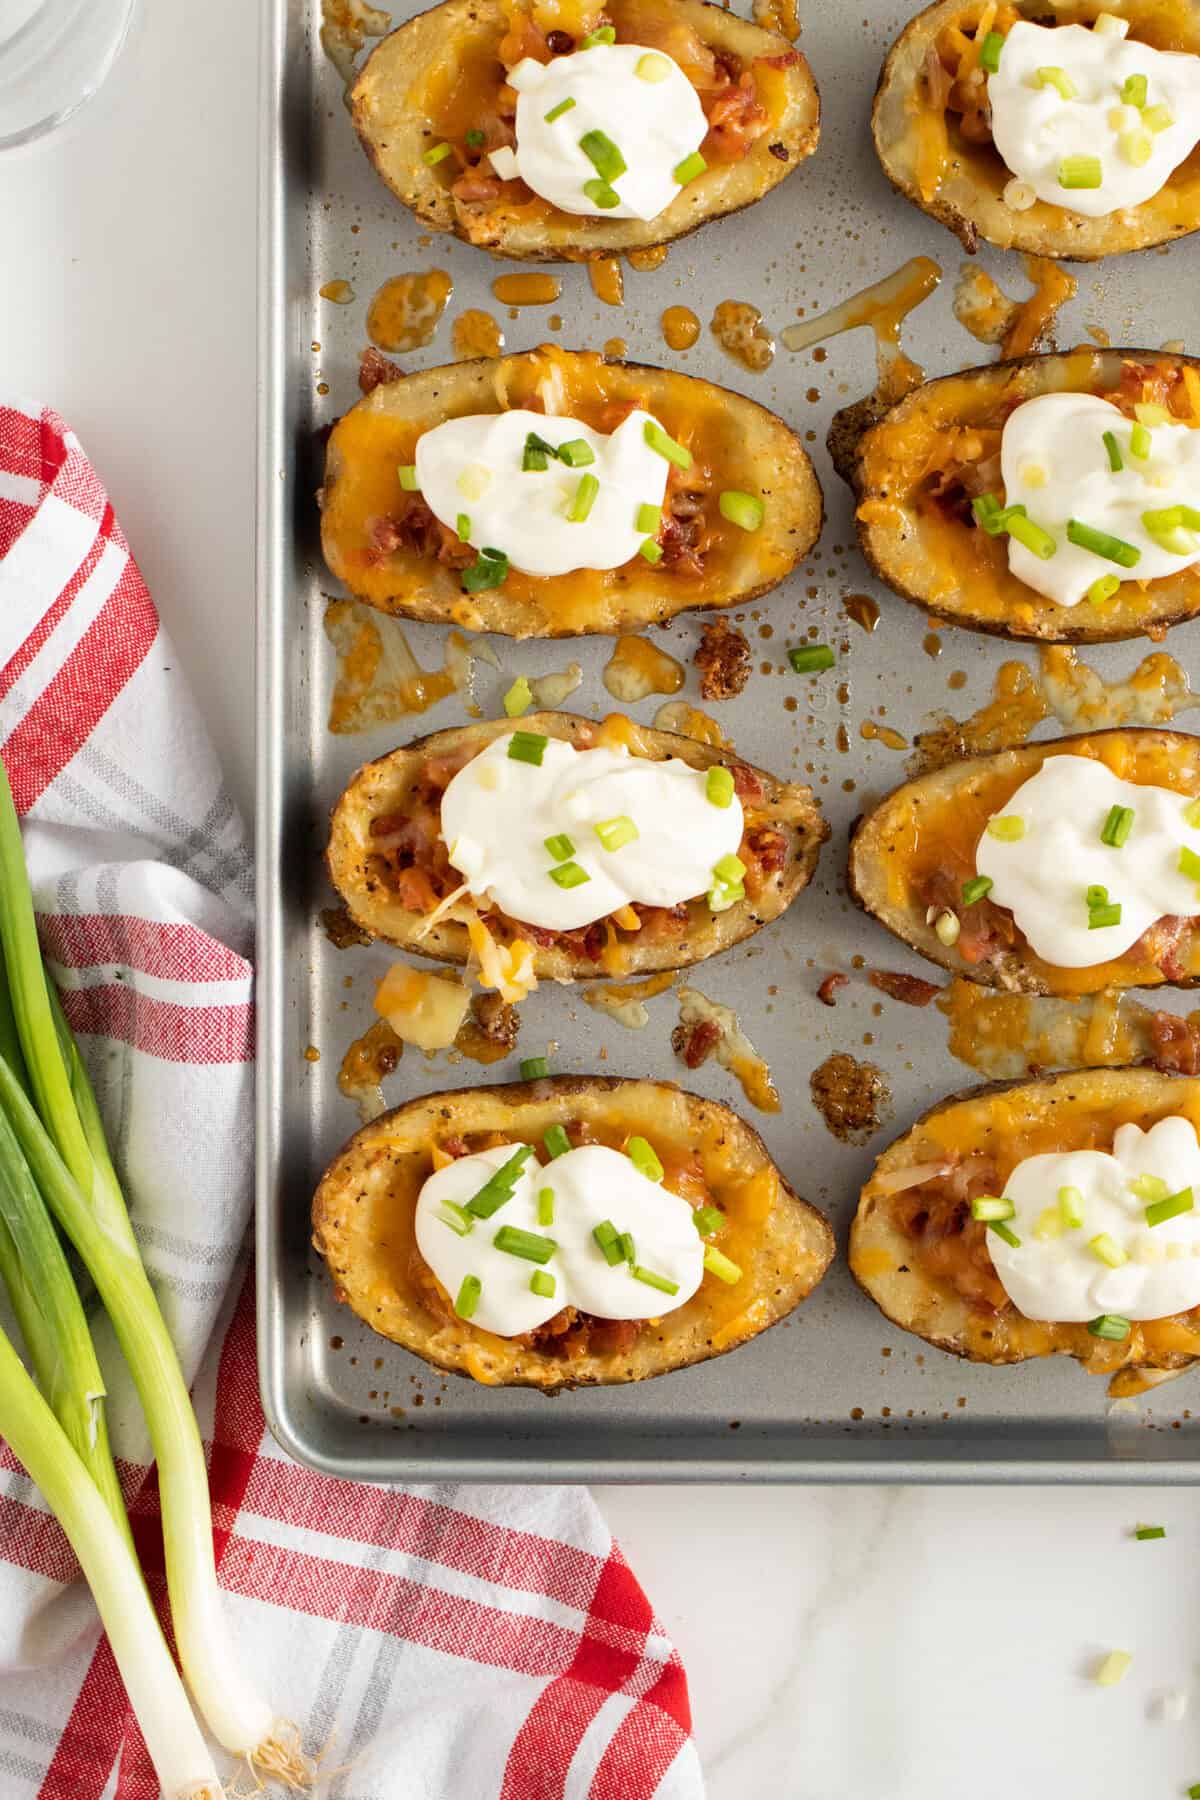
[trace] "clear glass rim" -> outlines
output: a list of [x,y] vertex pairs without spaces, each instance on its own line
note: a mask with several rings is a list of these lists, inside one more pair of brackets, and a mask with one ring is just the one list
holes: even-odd
[[[8,133],[0,132],[0,152],[30,146],[49,135],[77,114],[104,85],[128,39],[137,0],[123,0],[123,7],[116,21],[110,42],[105,47],[98,64],[91,69],[85,82],[59,106],[16,130]],[[0,43],[0,64],[5,46]],[[19,38],[26,29],[23,25],[17,33]]]

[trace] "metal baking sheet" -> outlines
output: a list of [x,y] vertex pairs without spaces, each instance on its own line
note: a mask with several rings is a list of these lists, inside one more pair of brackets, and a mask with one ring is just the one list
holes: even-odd
[[[864,962],[914,970],[919,965],[847,901],[842,877],[851,818],[904,775],[904,754],[860,735],[866,718],[911,738],[934,709],[963,715],[987,697],[1000,662],[1032,652],[949,630],[937,661],[924,654],[922,614],[874,586],[853,544],[849,502],[823,451],[830,413],[874,384],[871,334],[861,330],[751,375],[727,358],[706,329],[715,304],[727,297],[756,303],[772,330],[827,307],[921,252],[940,262],[946,280],[906,329],[905,344],[934,374],[990,359],[953,320],[949,300],[963,256],[951,236],[891,193],[870,150],[867,116],[881,57],[907,15],[875,0],[806,0],[802,43],[822,90],[820,151],[763,203],[676,246],[656,273],[627,272],[624,308],[601,306],[582,267],[562,267],[562,301],[508,318],[489,286],[507,266],[450,239],[430,239],[377,181],[353,138],[336,73],[317,44],[319,18],[304,0],[267,0],[263,90],[259,661],[260,1086],[259,1115],[259,1339],[264,1402],[274,1434],[299,1459],[330,1472],[372,1479],[1195,1481],[1200,1475],[1193,1378],[1165,1385],[1145,1403],[1109,1406],[1103,1385],[1064,1359],[1005,1371],[962,1364],[891,1328],[852,1282],[842,1258],[794,1317],[729,1356],[639,1385],[545,1397],[444,1377],[356,1323],[309,1251],[309,1201],[320,1170],[358,1122],[334,1079],[345,1045],[370,1022],[373,983],[391,959],[386,947],[333,950],[316,923],[330,901],[320,862],[329,807],[358,762],[465,715],[460,696],[398,726],[338,739],[325,728],[335,658],[322,630],[323,597],[336,591],[315,545],[320,430],[354,401],[368,300],[388,275],[440,266],[452,275],[455,294],[435,341],[406,367],[451,360],[450,322],[464,306],[482,306],[500,318],[511,350],[552,339],[580,348],[623,337],[633,357],[706,375],[777,409],[808,441],[824,488],[828,521],[810,564],[739,618],[753,645],[756,671],[742,697],[717,709],[742,754],[778,772],[811,779],[833,828],[816,883],[773,928],[687,977],[709,996],[736,1005],[782,1092],[782,1112],[756,1116],[732,1079],[711,1062],[688,1081],[751,1115],[792,1183],[835,1220],[840,1248],[872,1155],[935,1098],[978,1078],[948,1055],[944,1018],[884,1000],[857,975],[829,1011],[814,996],[821,973]],[[1160,343],[1187,333],[1200,264],[1200,241],[1079,272],[1079,295],[1061,320],[1060,344],[1105,329],[1114,342]],[[649,1002],[650,1025],[634,1033],[587,1008],[571,989],[546,986],[524,1004],[523,1054],[555,1041],[557,1069],[680,1077],[669,1043],[676,1005],[669,993]],[[865,1147],[845,1147],[828,1134],[809,1098],[809,1072],[836,1047],[881,1064],[894,1096],[881,1129]],[[498,669],[477,665],[477,701],[490,714],[514,675],[584,665],[574,709],[599,715],[611,705],[599,676],[612,647],[605,639],[516,646],[494,638]],[[409,1053],[388,1086],[389,1098],[511,1075]],[[840,651],[837,674],[806,682],[791,675],[783,652],[813,627]],[[684,302],[706,325],[689,355],[668,352],[657,323],[665,306]],[[873,635],[846,618],[845,594],[875,594],[882,614]],[[1108,677],[1134,666],[1146,643],[1086,654]],[[692,618],[655,638],[688,665],[700,627]],[[442,631],[413,626],[409,641],[426,667],[441,663]],[[1022,293],[1019,263],[984,252],[979,262]],[[351,282],[355,301],[340,308],[317,295],[334,278]],[[1173,633],[1170,648],[1186,661],[1198,642],[1194,625]],[[649,721],[660,699],[634,709]]]

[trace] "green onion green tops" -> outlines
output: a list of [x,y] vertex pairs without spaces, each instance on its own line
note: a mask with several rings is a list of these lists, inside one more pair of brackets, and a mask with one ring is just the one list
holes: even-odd
[[567,519],[573,523],[584,523],[589,516],[599,491],[599,481],[593,474],[585,473],[580,479],[573,497],[566,512]]
[[723,809],[730,807],[735,791],[734,777],[729,769],[719,764],[713,764],[706,773],[706,797],[710,804]]
[[467,1203],[465,1211],[481,1219],[487,1219],[511,1200],[517,1182],[526,1162],[533,1153],[531,1146],[520,1146]]
[[589,130],[579,139],[579,147],[594,167],[602,180],[611,183],[627,171],[628,166],[617,145],[601,130]]
[[1087,1329],[1093,1336],[1112,1341],[1121,1341],[1128,1337],[1132,1328],[1129,1320],[1118,1315],[1106,1314],[1089,1321]]
[[1072,519],[1067,524],[1067,535],[1070,542],[1122,567],[1132,568],[1140,561],[1141,551],[1136,546],[1078,520]]
[[640,1266],[634,1266],[631,1271],[633,1278],[652,1288],[672,1296],[679,1292],[679,1284],[660,1274]]
[[470,1274],[463,1278],[455,1303],[455,1312],[459,1317],[468,1320],[475,1314],[482,1291],[482,1283],[477,1276]]
[[742,1269],[714,1245],[706,1244],[704,1254],[704,1267],[706,1271],[728,1285],[734,1285],[742,1277]]
[[693,1222],[697,1231],[701,1237],[709,1237],[724,1227],[726,1220],[725,1214],[715,1206],[707,1204],[697,1208],[693,1216]]
[[612,185],[597,176],[583,183],[583,193],[600,211],[611,210],[620,204],[620,197]]
[[556,1277],[544,1269],[538,1268],[531,1274],[529,1284],[531,1292],[542,1298],[551,1298],[555,1296],[556,1290]]
[[553,1239],[512,1226],[504,1225],[499,1228],[493,1238],[494,1247],[503,1252],[542,1265],[548,1263],[558,1246]]
[[[1134,1534],[1136,1541],[1149,1541],[1166,1538],[1166,1529],[1161,1526],[1139,1525],[1135,1530]],[[1188,1791],[1193,1794],[1200,1793],[1200,1789],[1193,1788]]]
[[799,674],[814,674],[823,672],[835,666],[835,657],[832,648],[825,644],[812,644],[799,647],[793,647],[788,650],[788,659],[793,671]]
[[547,1078],[550,1073],[549,1061],[544,1057],[535,1057],[522,1060],[520,1066],[520,1075],[522,1080],[530,1081]]
[[452,154],[452,146],[447,142],[442,142],[423,152],[422,160],[429,167],[436,166]]
[[1065,189],[1096,189],[1102,185],[1103,175],[1101,159],[1097,156],[1078,154],[1061,159],[1058,170],[1058,184]]
[[683,446],[670,437],[668,433],[654,420],[647,420],[644,426],[644,440],[649,447],[670,462],[686,471],[692,467],[692,458],[690,452]]
[[575,107],[576,101],[570,97],[566,97],[544,114],[545,123],[552,123]]
[[541,766],[548,740],[544,735],[517,730],[511,737],[507,753],[510,760],[521,762],[536,766]]
[[575,846],[571,838],[565,834],[558,834],[545,838],[544,847],[553,860],[557,862],[567,860],[575,855]]
[[526,677],[522,675],[515,680],[503,697],[504,711],[508,717],[517,717],[527,711],[533,700],[532,690]]
[[475,593],[501,587],[508,577],[509,567],[507,555],[496,550],[480,549],[475,563],[464,570],[461,575],[461,584],[464,592]]
[[637,826],[627,814],[597,823],[594,827],[594,831],[602,846],[608,852],[613,853],[630,843],[636,841],[639,835]]
[[558,887],[565,889],[572,889],[588,883],[591,878],[585,869],[575,861],[569,861],[548,871],[549,877]]
[[995,31],[990,31],[985,34],[979,50],[979,67],[987,74],[993,74],[998,72],[1005,39],[1003,34]]
[[1100,834],[1102,842],[1110,847],[1119,848],[1124,846],[1131,832],[1135,816],[1133,808],[1114,804],[1110,809]]
[[688,184],[699,176],[706,172],[708,166],[702,155],[697,151],[692,153],[678,164],[674,171],[674,177],[677,183],[681,186]]
[[556,1158],[567,1153],[571,1148],[570,1139],[564,1127],[559,1124],[554,1124],[547,1129],[543,1137],[543,1144],[552,1159]]
[[721,516],[746,532],[756,532],[762,525],[765,514],[764,502],[758,497],[736,490],[726,490],[720,493],[718,503]]
[[967,907],[972,906],[984,898],[991,891],[993,884],[991,877],[981,876],[976,876],[965,881],[962,888],[962,904]]
[[626,1151],[635,1168],[648,1179],[656,1183],[662,1181],[664,1174],[664,1168],[649,1142],[642,1136],[633,1136],[628,1140]]
[[1192,1187],[1186,1187],[1176,1193],[1155,1201],[1144,1209],[1147,1226],[1153,1228],[1172,1219],[1191,1212],[1195,1207]]

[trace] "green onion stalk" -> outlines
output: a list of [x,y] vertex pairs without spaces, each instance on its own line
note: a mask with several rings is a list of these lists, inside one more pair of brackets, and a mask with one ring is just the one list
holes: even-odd
[[167,1580],[176,1641],[187,1685],[215,1738],[259,1772],[301,1787],[309,1775],[292,1726],[277,1718],[245,1672],[223,1613],[216,1577],[210,1501],[202,1442],[183,1373],[139,1252],[126,1205],[107,1149],[94,1093],[62,1012],[55,1006],[40,954],[19,825],[6,773],[0,762],[0,938],[19,1042],[29,1083],[28,1093],[7,1057],[0,1055],[0,1106],[43,1199],[85,1265],[106,1308],[141,1401],[159,1471]]

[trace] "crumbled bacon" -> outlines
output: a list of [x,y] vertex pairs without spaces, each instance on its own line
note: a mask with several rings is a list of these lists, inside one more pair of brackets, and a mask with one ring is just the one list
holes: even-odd
[[450,192],[457,201],[464,203],[488,203],[497,200],[504,191],[504,185],[497,176],[483,171],[481,165],[475,165],[464,172],[451,186]]
[[550,60],[550,46],[546,36],[527,10],[514,7],[509,14],[509,28],[498,44],[497,55],[506,70],[514,69],[523,59],[531,58],[543,64]]
[[497,992],[486,992],[475,995],[471,1002],[471,1014],[480,1031],[493,1043],[511,1050],[516,1044],[520,1027],[519,1013],[514,1005],[504,1001]]
[[973,965],[994,961],[1017,943],[1018,933],[1012,915],[986,898],[965,907],[962,900],[962,888],[965,877],[947,868],[935,870],[926,883],[922,898],[929,909],[952,911],[959,919],[960,929],[956,947],[963,960]]
[[751,649],[744,633],[730,625],[726,618],[721,617],[705,626],[693,659],[701,674],[701,696],[707,700],[719,700],[736,696],[744,689],[751,673]]
[[404,369],[382,355],[375,347],[371,346],[363,351],[360,358],[358,381],[362,393],[368,396],[376,387],[404,379]]
[[734,779],[735,792],[743,803],[757,803],[765,797],[762,783],[756,772],[747,765],[735,761],[729,767]]
[[1165,1011],[1153,1013],[1150,1030],[1154,1052],[1153,1059],[1154,1066],[1162,1070],[1192,1076],[1200,1074],[1200,1029],[1192,1021]]
[[689,1069],[700,1068],[722,1039],[721,1029],[712,1019],[704,1019],[689,1025],[681,1023],[675,1029],[672,1035],[672,1046],[675,1053]]
[[759,100],[753,73],[747,70],[738,77],[736,83],[719,93],[706,108],[709,126],[702,153],[708,161],[735,162],[746,156],[750,145],[767,130],[769,122],[767,110]]
[[872,968],[868,975],[868,980],[873,987],[900,1002],[916,1007],[926,1007],[940,990],[939,985],[907,973]]
[[368,526],[372,557],[380,560],[399,551],[428,556],[452,568],[464,568],[475,560],[475,551],[469,544],[465,544],[436,518],[421,496],[414,492],[403,492],[391,513],[373,518]]
[[970,1217],[969,1200],[996,1189],[996,1173],[986,1158],[970,1158],[971,1177],[959,1183],[942,1176],[906,1191],[893,1200],[898,1224],[916,1247],[921,1264],[928,1273],[949,1283],[974,1310],[992,1317],[1009,1304],[1005,1290],[997,1278],[988,1248],[986,1226]]
[[1149,962],[1159,969],[1167,982],[1176,982],[1186,979],[1189,972],[1188,965],[1181,953],[1185,941],[1190,935],[1193,925],[1192,918],[1176,915],[1163,915],[1144,933],[1130,954],[1140,953]]
[[836,1003],[836,992],[849,983],[849,977],[844,973],[834,971],[827,974],[822,980],[817,989],[817,996],[821,1003],[828,1007],[834,1007]]

